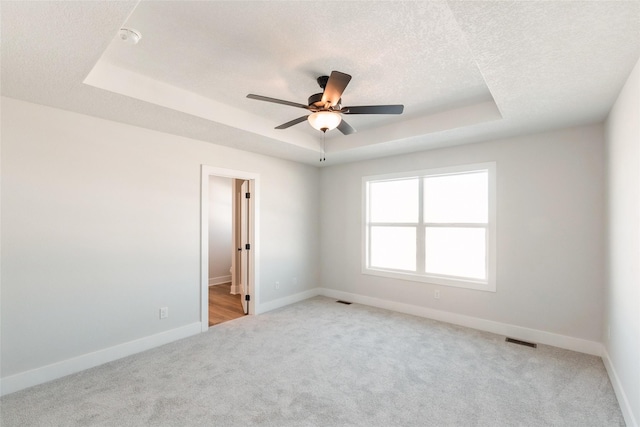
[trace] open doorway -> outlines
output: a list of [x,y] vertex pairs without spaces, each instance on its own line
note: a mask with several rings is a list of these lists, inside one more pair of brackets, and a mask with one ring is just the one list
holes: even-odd
[[247,257],[241,246],[247,235],[247,206],[243,202],[241,195],[247,192],[247,181],[238,179],[216,176],[209,176],[209,244],[208,259],[209,289],[208,293],[209,305],[209,327],[244,316],[247,312],[243,299],[246,281]]
[[257,246],[258,190],[258,174],[212,167],[202,165],[201,220],[201,251],[202,255],[201,268],[201,319],[203,332],[210,326],[248,314],[256,314],[256,304],[258,268]]

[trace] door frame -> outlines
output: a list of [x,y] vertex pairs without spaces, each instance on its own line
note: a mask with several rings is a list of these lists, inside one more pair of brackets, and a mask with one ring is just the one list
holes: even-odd
[[209,231],[209,177],[214,176],[245,180],[249,181],[249,191],[251,195],[249,201],[249,241],[251,245],[248,256],[249,260],[248,281],[247,286],[251,297],[248,309],[250,315],[259,312],[258,296],[259,292],[259,229],[259,185],[260,179],[257,173],[216,167],[202,164],[201,169],[201,263],[200,292],[201,312],[200,319],[202,332],[209,330],[209,285],[208,275],[209,253],[208,247]]

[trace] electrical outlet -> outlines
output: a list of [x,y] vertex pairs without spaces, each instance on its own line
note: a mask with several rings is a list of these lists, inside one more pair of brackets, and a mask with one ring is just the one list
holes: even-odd
[[168,307],[164,307],[160,308],[160,319],[163,319],[168,318],[169,313],[168,312]]
[[277,281],[275,283],[275,289],[280,289],[280,283],[281,282]]
[[434,290],[434,298],[436,299],[440,299],[440,291],[438,290]]

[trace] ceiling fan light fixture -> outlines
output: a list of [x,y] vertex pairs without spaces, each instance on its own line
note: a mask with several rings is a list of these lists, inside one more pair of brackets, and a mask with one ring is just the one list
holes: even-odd
[[335,112],[327,111],[319,111],[309,115],[308,118],[309,124],[315,129],[324,132],[329,131],[335,129],[339,125],[342,120],[341,115]]

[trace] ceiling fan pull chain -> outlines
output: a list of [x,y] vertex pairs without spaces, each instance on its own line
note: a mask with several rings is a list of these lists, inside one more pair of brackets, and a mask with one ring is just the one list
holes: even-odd
[[325,154],[325,141],[326,129],[323,129],[322,132],[322,157],[320,160],[320,162],[326,161]]

